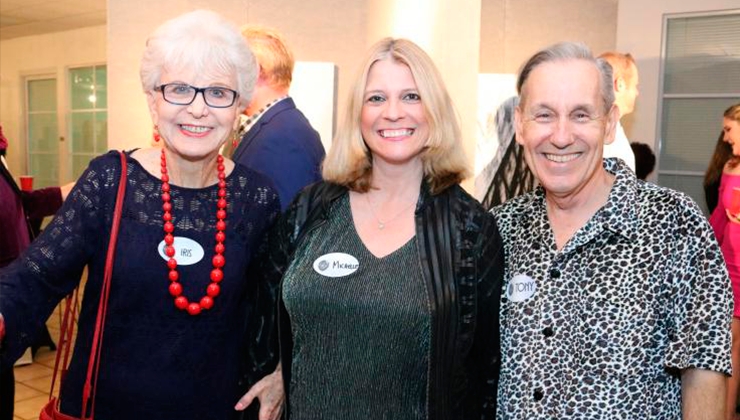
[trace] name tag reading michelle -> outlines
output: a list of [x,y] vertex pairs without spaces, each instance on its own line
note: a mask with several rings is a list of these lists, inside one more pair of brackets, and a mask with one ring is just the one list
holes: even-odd
[[359,267],[359,263],[357,259],[351,255],[344,253],[330,253],[321,256],[314,261],[313,268],[318,274],[328,277],[341,277],[349,275],[355,272]]
[[537,287],[536,281],[532,278],[523,274],[516,274],[509,282],[506,289],[506,297],[512,302],[522,302],[530,299],[535,295]]
[[[200,244],[190,238],[175,236],[174,239],[173,246],[175,249],[175,253],[174,257],[176,260],[178,265],[190,265],[195,264],[202,260],[204,256],[204,250]],[[165,243],[163,239],[158,245],[157,248],[160,255],[166,262],[170,258],[164,253]]]

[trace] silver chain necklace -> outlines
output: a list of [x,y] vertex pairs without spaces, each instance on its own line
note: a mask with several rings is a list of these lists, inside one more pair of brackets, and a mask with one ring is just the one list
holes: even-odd
[[387,224],[393,221],[399,217],[407,210],[417,202],[413,201],[402,209],[399,212],[389,219],[385,221],[380,220],[376,214],[374,210],[373,206],[369,198],[369,193],[366,193],[365,196],[367,202],[372,216],[378,224],[378,229],[383,230]]

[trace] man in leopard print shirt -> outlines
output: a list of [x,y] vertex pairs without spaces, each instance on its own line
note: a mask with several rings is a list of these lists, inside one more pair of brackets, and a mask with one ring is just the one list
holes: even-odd
[[535,192],[511,200],[493,210],[506,245],[506,286],[501,306],[502,364],[498,396],[498,419],[720,419],[724,416],[725,376],[730,372],[730,323],[732,308],[731,288],[722,257],[709,226],[696,204],[682,193],[637,180],[633,172],[618,158],[602,160],[603,145],[613,140],[619,113],[613,105],[611,70],[582,44],[562,43],[539,52],[527,62],[518,79],[520,102],[515,115],[517,141],[523,146],[527,162],[541,184]]

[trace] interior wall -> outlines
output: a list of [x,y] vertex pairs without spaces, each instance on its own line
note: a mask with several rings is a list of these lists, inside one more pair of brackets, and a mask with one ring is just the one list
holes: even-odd
[[595,54],[614,49],[616,45],[617,21],[617,6],[620,0],[560,0],[556,2],[549,0],[481,0],[480,73],[516,73],[525,60],[540,49],[561,41],[581,41],[587,44]]
[[[642,0],[619,0],[617,27],[617,50],[629,52],[635,57],[640,77],[640,93],[633,113],[625,117],[623,121],[626,133],[630,140],[647,143],[657,151],[659,142],[658,123],[660,67],[663,15],[671,13],[687,13],[737,9],[740,3],[736,0],[654,0],[649,2]],[[720,122],[718,115],[718,130]]]
[[[66,70],[71,67],[105,64],[107,47],[105,25],[74,30],[12,39],[0,42],[0,120],[4,133],[10,144],[6,158],[11,171],[16,176],[27,172],[25,157],[24,81],[25,77],[39,75],[52,75],[57,77],[57,93],[58,101],[63,101],[67,89]],[[63,129],[66,123],[64,116],[60,116],[59,125],[60,133],[64,133]]]

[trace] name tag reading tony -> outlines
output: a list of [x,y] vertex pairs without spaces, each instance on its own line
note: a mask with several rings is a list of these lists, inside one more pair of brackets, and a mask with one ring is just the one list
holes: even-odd
[[524,274],[516,274],[509,282],[506,289],[506,297],[512,302],[522,302],[530,299],[535,295],[537,287],[536,281],[532,278]]
[[[190,265],[195,264],[202,260],[204,256],[204,250],[200,244],[190,238],[175,236],[174,239],[173,246],[175,249],[175,253],[174,257],[176,260],[178,265]],[[159,254],[166,262],[170,258],[164,253],[165,243],[163,239],[157,246]]]

